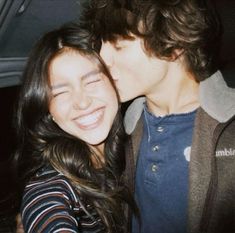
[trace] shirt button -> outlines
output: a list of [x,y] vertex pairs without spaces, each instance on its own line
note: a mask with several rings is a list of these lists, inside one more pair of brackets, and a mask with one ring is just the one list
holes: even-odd
[[153,171],[151,172],[156,172],[157,170],[157,165],[156,164],[152,164],[151,170]]
[[157,129],[157,132],[161,132],[160,133],[164,131],[164,128],[161,126],[160,125]]
[[154,152],[159,150],[160,147],[157,145],[156,145],[152,147],[152,151],[154,151]]

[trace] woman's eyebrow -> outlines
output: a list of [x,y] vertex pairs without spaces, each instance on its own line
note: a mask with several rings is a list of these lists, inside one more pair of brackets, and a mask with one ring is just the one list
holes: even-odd
[[60,84],[52,85],[51,88],[53,90],[60,89],[58,88],[64,87],[68,85],[67,83],[62,83]]
[[[80,77],[81,79],[82,80],[83,80],[89,77],[97,74],[101,72],[98,70],[93,70],[91,71],[90,71],[86,73]],[[64,87],[68,85],[67,83],[61,83],[59,84],[53,85],[52,84],[51,89],[54,90]]]
[[94,70],[90,71],[83,75],[81,77],[82,80],[94,75],[98,74],[99,72],[100,74],[100,71],[96,69],[97,70]]

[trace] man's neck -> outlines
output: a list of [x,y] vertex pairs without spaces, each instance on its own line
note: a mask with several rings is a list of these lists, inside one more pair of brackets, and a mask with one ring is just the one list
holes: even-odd
[[165,79],[162,83],[158,85],[155,91],[146,96],[147,105],[150,112],[157,116],[162,116],[172,114],[177,114],[190,112],[194,110],[199,107],[199,83],[197,83],[193,77],[188,74],[184,74],[180,75],[175,75]]

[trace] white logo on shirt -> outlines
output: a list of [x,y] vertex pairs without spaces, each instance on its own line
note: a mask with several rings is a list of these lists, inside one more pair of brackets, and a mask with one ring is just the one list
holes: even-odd
[[189,146],[184,149],[184,154],[186,161],[190,162],[188,161],[190,161],[191,147],[192,146]]

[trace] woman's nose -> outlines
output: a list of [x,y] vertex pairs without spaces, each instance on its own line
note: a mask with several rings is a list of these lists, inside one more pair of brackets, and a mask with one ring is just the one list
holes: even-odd
[[73,100],[73,105],[74,109],[79,110],[84,110],[88,108],[92,102],[92,98],[84,92],[74,95]]

